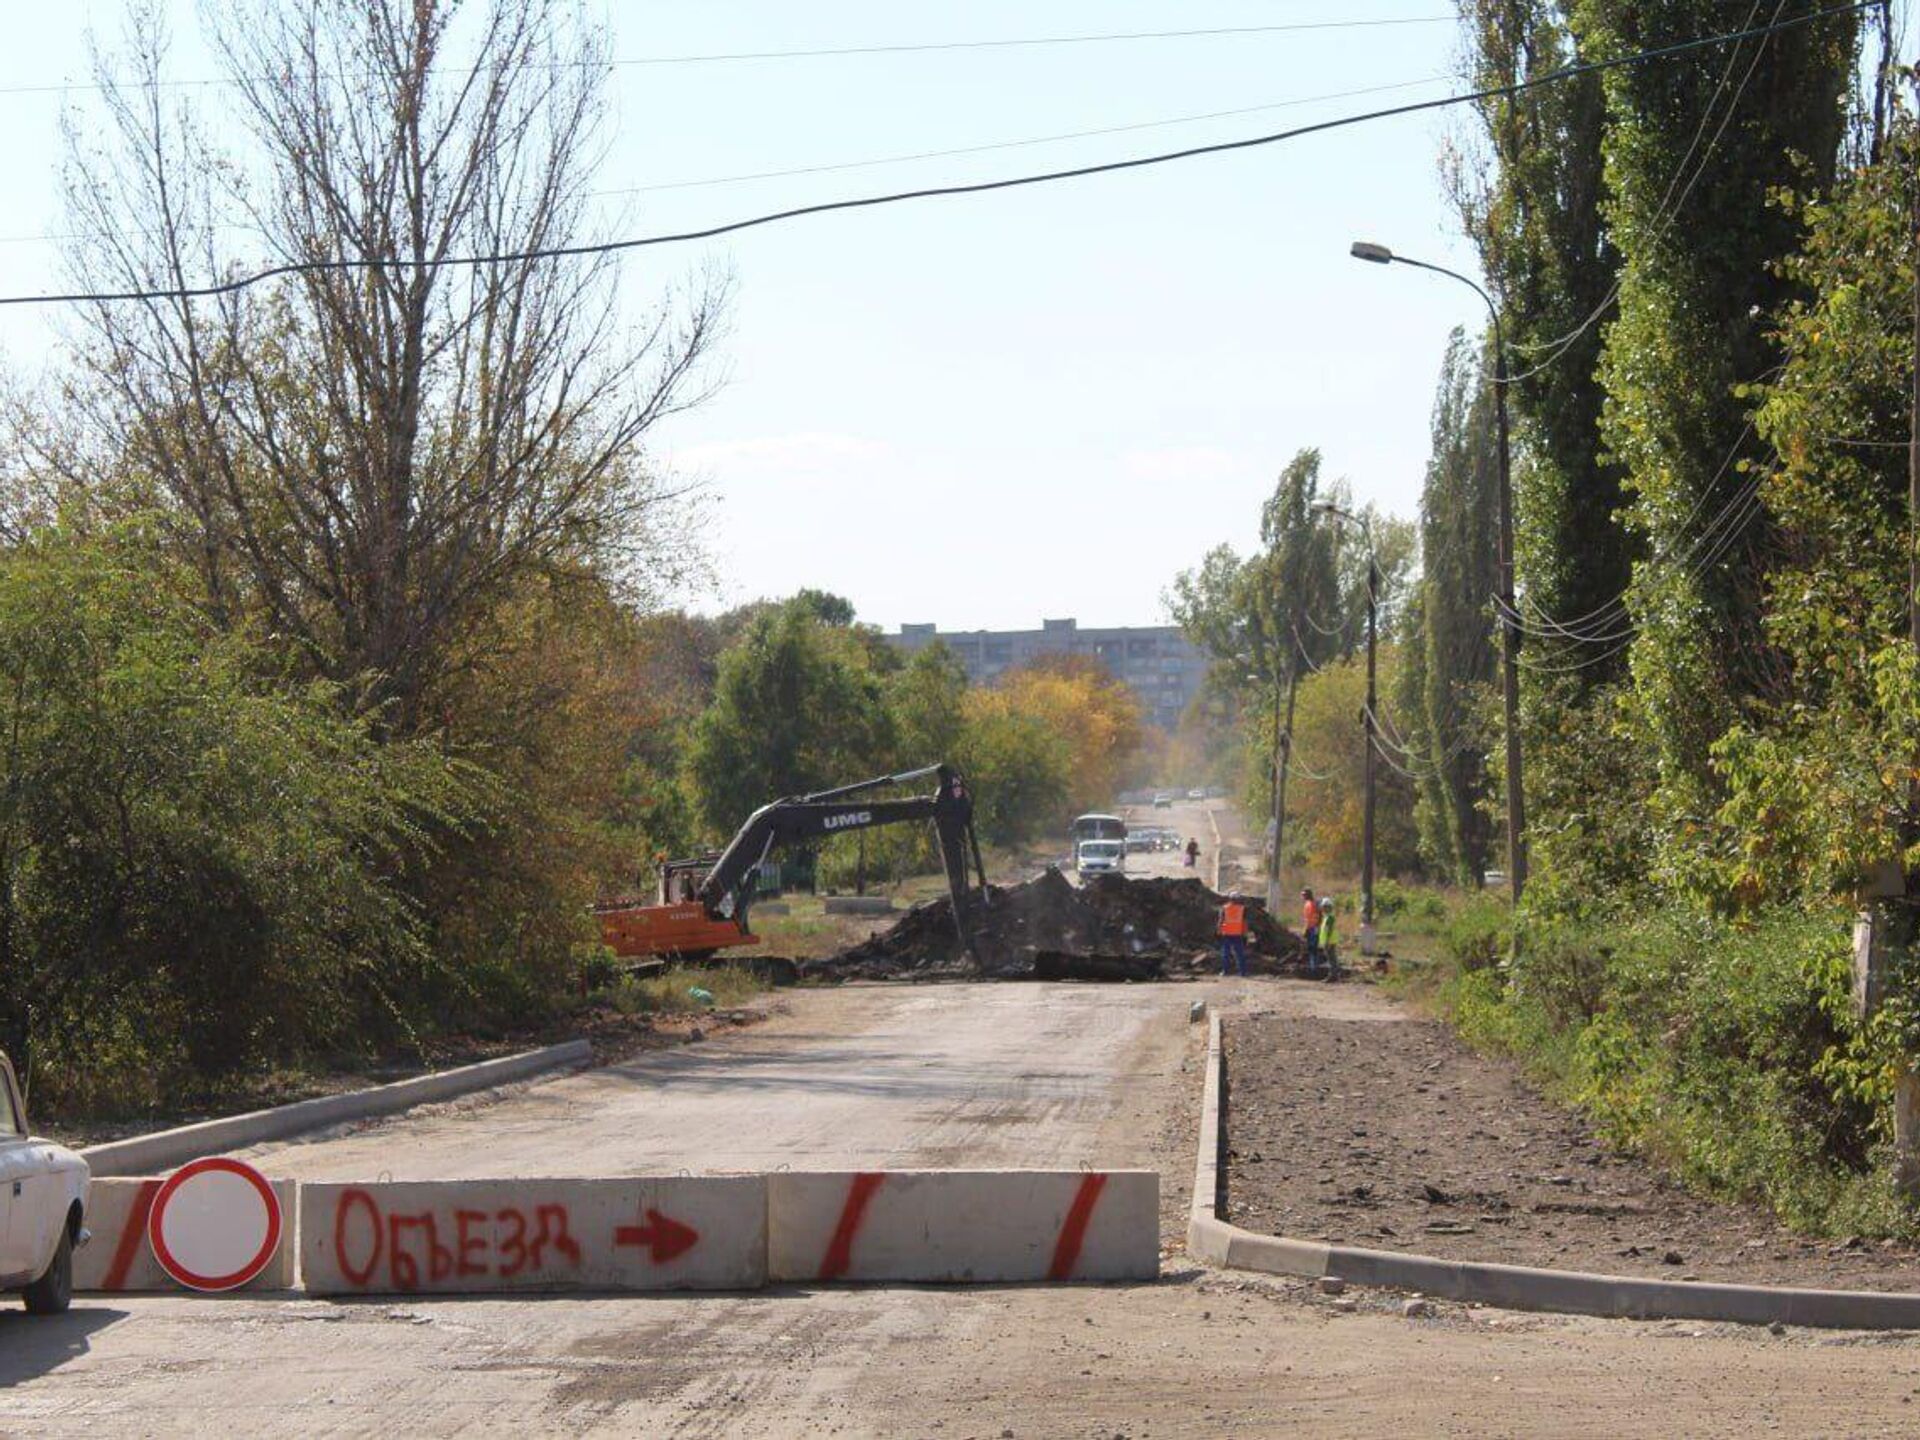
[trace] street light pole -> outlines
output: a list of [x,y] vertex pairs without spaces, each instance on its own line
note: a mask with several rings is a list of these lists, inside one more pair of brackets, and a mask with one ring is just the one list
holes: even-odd
[[1527,878],[1527,863],[1519,699],[1518,654],[1520,642],[1514,592],[1514,535],[1507,394],[1508,381],[1502,324],[1498,309],[1485,289],[1469,277],[1447,268],[1395,254],[1387,246],[1356,240],[1349,251],[1356,258],[1378,264],[1400,263],[1446,276],[1468,286],[1485,302],[1494,335],[1498,468],[1498,564],[1502,630],[1503,702],[1505,733],[1509,879],[1513,901],[1519,903]]
[[1283,826],[1285,783],[1289,737],[1284,736],[1281,727],[1281,696],[1278,675],[1273,678],[1271,727],[1272,731],[1270,786],[1270,821],[1272,829],[1271,847],[1267,858],[1265,896],[1266,907],[1270,915],[1277,917],[1279,913],[1280,850]]
[[1370,957],[1374,948],[1375,837],[1377,726],[1377,610],[1380,574],[1367,516],[1348,511],[1330,502],[1319,502],[1314,508],[1339,521],[1359,524],[1367,545],[1368,558],[1367,587],[1367,687],[1363,720],[1364,754],[1363,869],[1359,936],[1360,954]]

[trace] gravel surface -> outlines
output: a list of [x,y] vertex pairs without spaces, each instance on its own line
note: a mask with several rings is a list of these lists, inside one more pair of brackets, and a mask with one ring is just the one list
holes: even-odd
[[1788,1232],[1759,1208],[1710,1202],[1681,1189],[1644,1160],[1609,1152],[1575,1116],[1542,1098],[1508,1064],[1473,1053],[1439,1023],[1419,1019],[1375,992],[1359,1018],[1261,1014],[1229,1023],[1227,1030],[1228,1126],[1227,1214],[1234,1223],[1259,1232],[1445,1257],[1663,1278],[1867,1289],[1909,1289],[1920,1283],[1920,1254],[1905,1246],[1811,1240]]

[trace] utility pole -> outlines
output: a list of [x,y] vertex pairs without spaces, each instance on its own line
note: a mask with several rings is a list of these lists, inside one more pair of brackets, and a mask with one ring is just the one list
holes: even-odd
[[1508,380],[1502,327],[1497,309],[1482,290],[1493,322],[1495,354],[1495,387],[1498,444],[1499,578],[1502,606],[1502,654],[1510,895],[1516,908],[1522,897],[1528,870],[1525,825],[1518,664],[1520,638],[1515,600],[1514,532],[1507,391]]
[[1286,822],[1286,796],[1299,666],[1296,649],[1296,659],[1289,665],[1285,688],[1285,716],[1283,724],[1281,683],[1277,674],[1273,678],[1272,739],[1272,767],[1270,773],[1270,824],[1272,828],[1272,844],[1266,858],[1266,905],[1269,913],[1278,919],[1280,912],[1281,857],[1283,853]]
[[1275,675],[1272,680],[1271,715],[1270,810],[1271,841],[1266,860],[1265,902],[1269,914],[1277,916],[1279,912],[1279,861],[1284,799],[1286,764],[1284,756],[1285,745],[1281,727],[1281,695],[1279,679]]
[[1367,682],[1365,722],[1362,910],[1359,937],[1361,956],[1371,956],[1374,948],[1375,834],[1377,718],[1377,614],[1379,571],[1369,529],[1368,534],[1367,618]]

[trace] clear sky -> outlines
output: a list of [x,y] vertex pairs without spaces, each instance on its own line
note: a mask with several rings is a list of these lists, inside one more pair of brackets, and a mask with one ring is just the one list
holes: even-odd
[[[1360,497],[1411,514],[1426,456],[1430,397],[1449,327],[1482,319],[1478,298],[1442,278],[1348,259],[1354,237],[1472,271],[1443,189],[1438,156],[1465,114],[1402,118],[1233,155],[1062,185],[799,220],[702,247],[646,251],[625,261],[623,281],[636,312],[665,285],[712,261],[730,268],[738,285],[718,397],[656,432],[656,460],[709,481],[716,501],[707,539],[719,588],[690,600],[703,609],[812,584],[848,595],[869,622],[935,621],[949,628],[1035,626],[1042,616],[1076,616],[1085,624],[1160,623],[1166,583],[1216,542],[1252,543],[1260,501],[1293,451],[1315,444]],[[633,231],[678,229],[821,199],[1049,169],[1256,133],[1447,91],[1459,52],[1451,22],[1347,30],[804,59],[618,66],[612,81],[619,126],[602,178]],[[600,0],[620,60],[733,52],[1449,15],[1449,0],[1091,0],[905,7],[871,0]],[[88,120],[89,94],[26,89],[86,78],[86,27],[118,33],[122,7],[18,7],[0,63],[0,106],[11,156],[0,178],[0,292],[40,291],[60,282],[57,194],[61,106]],[[1258,113],[998,151],[774,179],[685,184],[1268,106]],[[0,311],[0,347],[30,374],[59,343],[44,314]],[[192,40],[193,7],[181,0],[178,75],[214,73]],[[1420,81],[1403,89],[1297,105],[1303,97]]]

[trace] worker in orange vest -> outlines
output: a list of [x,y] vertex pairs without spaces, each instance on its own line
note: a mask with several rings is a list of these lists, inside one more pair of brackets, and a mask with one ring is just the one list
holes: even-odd
[[1231,974],[1230,962],[1237,960],[1238,974],[1244,977],[1248,972],[1246,907],[1242,896],[1235,894],[1227,897],[1219,912],[1218,932],[1221,946],[1221,976]]
[[1305,945],[1306,973],[1311,976],[1318,974],[1320,967],[1319,933],[1320,929],[1320,912],[1311,888],[1302,888],[1301,924]]

